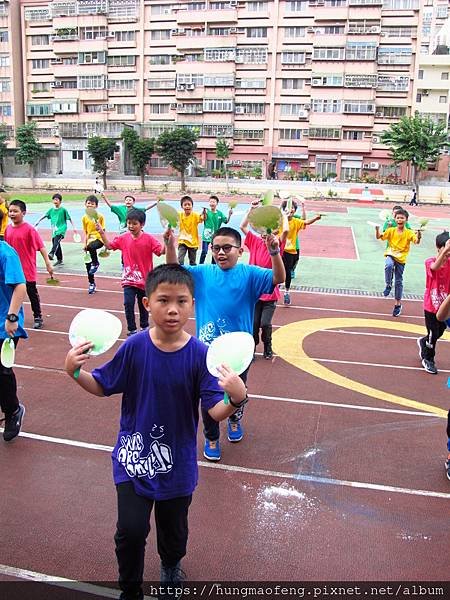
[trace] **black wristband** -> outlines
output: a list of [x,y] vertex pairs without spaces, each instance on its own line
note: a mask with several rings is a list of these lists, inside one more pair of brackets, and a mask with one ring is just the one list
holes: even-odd
[[229,399],[230,405],[237,409],[240,408],[245,405],[248,401],[248,397],[246,394],[246,397],[241,402],[237,404],[233,402],[232,398],[230,396]]

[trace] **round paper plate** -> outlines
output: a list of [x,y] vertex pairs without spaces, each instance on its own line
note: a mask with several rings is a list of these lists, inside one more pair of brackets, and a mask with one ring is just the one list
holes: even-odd
[[179,224],[179,217],[178,213],[175,208],[160,200],[157,205],[157,209],[159,213],[160,221],[163,227],[165,228],[169,227],[173,229],[177,228]]
[[15,346],[13,338],[8,338],[4,340],[1,349],[0,356],[0,360],[3,366],[7,368],[11,368],[14,364],[15,356]]
[[80,234],[78,233],[73,233],[73,241],[76,243],[80,243],[82,239]]
[[255,346],[253,336],[246,332],[232,332],[220,336],[214,339],[208,349],[206,360],[208,371],[216,378],[219,374],[216,368],[222,364],[226,364],[234,371],[239,374],[243,373],[248,367],[252,360]]
[[281,229],[282,223],[282,214],[280,208],[273,206],[267,205],[265,206],[257,207],[249,213],[248,219],[249,223],[253,230],[260,234],[266,234],[274,232]]
[[98,309],[85,309],[78,313],[72,321],[69,330],[69,341],[72,346],[88,341],[93,342],[93,347],[89,353],[93,355],[98,355],[103,353],[111,348],[120,336],[122,329],[121,321],[114,315],[106,311]]

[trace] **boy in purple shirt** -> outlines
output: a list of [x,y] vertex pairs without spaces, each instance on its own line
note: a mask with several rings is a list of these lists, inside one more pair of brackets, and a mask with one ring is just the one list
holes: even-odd
[[[179,265],[161,265],[148,274],[143,304],[152,315],[154,325],[151,329],[132,336],[123,343],[112,360],[91,373],[81,369],[77,382],[85,390],[100,397],[123,393],[119,435],[112,456],[114,480],[118,498],[118,518],[115,539],[119,571],[119,584],[122,591],[121,600],[138,600],[143,598],[142,588],[145,544],[150,528],[149,519],[154,504],[159,556],[161,560],[161,583],[174,584],[183,580],[180,562],[186,551],[188,532],[188,510],[198,478],[196,439],[200,403],[213,419],[219,421],[226,418],[247,401],[245,386],[239,377],[225,365],[220,366],[218,380],[209,373],[206,367],[207,346],[183,330],[192,311],[194,284],[191,275]],[[75,346],[66,357],[66,370],[70,376],[88,360],[91,342]],[[230,397],[230,404],[224,404],[224,390]]]

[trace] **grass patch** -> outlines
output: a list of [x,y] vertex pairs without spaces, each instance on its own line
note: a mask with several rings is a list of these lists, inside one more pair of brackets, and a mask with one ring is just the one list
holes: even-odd
[[[23,201],[27,204],[49,203],[55,191],[36,193],[20,192],[16,190],[7,191],[8,197],[9,195],[9,200],[18,199]],[[84,201],[88,193],[70,193],[62,192],[63,201]]]

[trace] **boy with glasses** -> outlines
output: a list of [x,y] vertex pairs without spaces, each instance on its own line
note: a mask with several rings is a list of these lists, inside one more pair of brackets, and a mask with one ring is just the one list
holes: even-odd
[[[195,284],[195,300],[196,334],[199,339],[209,345],[217,337],[229,332],[244,331],[253,334],[253,322],[255,305],[262,294],[273,292],[275,286],[284,281],[285,272],[280,252],[278,239],[273,235],[267,235],[266,244],[271,260],[272,269],[266,269],[252,265],[238,264],[238,260],[243,252],[240,233],[231,227],[222,227],[213,235],[211,248],[216,264],[207,264],[185,267],[192,274]],[[205,458],[211,461],[218,461],[221,457],[219,441],[220,435],[219,423],[212,418],[206,411],[202,411],[205,438],[204,451]],[[227,430],[229,442],[239,442],[243,436],[243,430],[240,422],[244,409],[239,409],[229,417]],[[170,231],[166,239],[166,259],[168,264],[177,262],[174,236]],[[246,382],[248,370],[241,375],[241,379]]]

